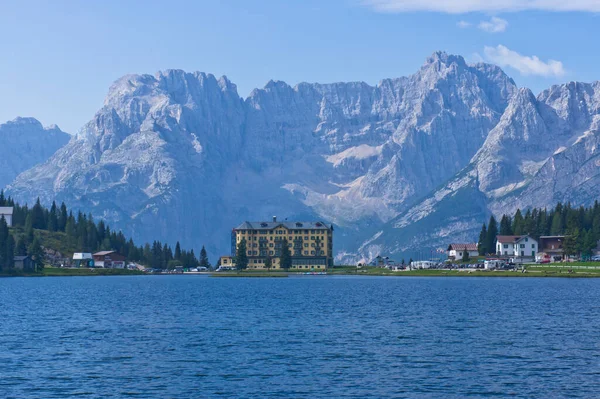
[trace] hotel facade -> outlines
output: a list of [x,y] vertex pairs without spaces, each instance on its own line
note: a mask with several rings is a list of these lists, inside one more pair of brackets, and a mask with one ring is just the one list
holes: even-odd
[[272,261],[272,270],[281,268],[280,261],[283,239],[287,240],[292,262],[292,269],[313,270],[323,270],[333,266],[333,226],[320,221],[312,222],[284,221],[279,223],[275,216],[271,222],[245,222],[232,230],[231,245],[231,255],[221,257],[221,267],[235,267],[235,257],[238,245],[245,238],[248,261],[248,269],[264,269],[266,260],[269,256]]

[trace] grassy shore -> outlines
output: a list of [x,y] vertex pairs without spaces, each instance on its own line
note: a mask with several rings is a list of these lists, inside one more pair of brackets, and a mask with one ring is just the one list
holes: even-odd
[[[526,267],[526,272],[502,270],[495,271],[476,269],[442,270],[434,269],[393,271],[381,268],[371,267],[358,268],[354,266],[346,266],[336,267],[327,271],[327,275],[350,276],[356,275],[363,276],[386,276],[409,277],[563,277],[567,278],[580,277],[600,277],[600,267],[583,269],[571,268],[571,272],[568,267],[558,268],[549,267],[544,265],[531,265]],[[304,272],[292,270],[288,272],[275,270],[270,272],[252,271],[226,272],[212,273],[211,276],[218,277],[283,277],[304,275]]]
[[[561,277],[566,278],[589,277],[600,277],[600,266],[590,265],[565,264],[561,265],[526,265],[526,272],[501,270],[497,271],[460,269],[461,270],[444,270],[434,269],[394,271],[381,268],[371,267],[358,268],[354,266],[346,266],[336,267],[327,271],[327,275],[395,276],[400,277]],[[0,273],[0,277],[31,277],[74,276],[106,276],[129,275],[145,275],[142,271],[120,269],[58,268],[45,267],[42,271],[34,273],[22,273],[15,271],[11,273]],[[242,277],[265,278],[283,278],[291,276],[304,276],[304,272],[292,270],[288,272],[275,270],[270,272],[262,271],[221,272],[209,274],[213,277],[238,278]]]
[[0,277],[44,277],[67,276],[104,276],[127,275],[140,275],[144,274],[143,272],[134,270],[118,269],[108,269],[70,268],[59,268],[47,267],[37,272],[26,272],[14,271],[10,273],[0,273]]

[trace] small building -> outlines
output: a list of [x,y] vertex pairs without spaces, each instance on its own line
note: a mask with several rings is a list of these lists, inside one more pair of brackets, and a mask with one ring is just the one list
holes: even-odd
[[477,243],[454,243],[450,244],[447,250],[448,254],[448,259],[453,260],[460,260],[463,256],[466,251],[468,254],[469,258],[475,257],[479,255]]
[[546,260],[552,262],[556,261],[560,261],[564,259],[564,254],[563,245],[565,236],[540,236],[539,241],[538,260]]
[[535,258],[538,252],[538,242],[528,235],[518,236],[513,235],[509,236],[505,235],[497,235],[496,252],[497,255],[504,256]]
[[220,259],[220,267],[224,269],[225,268],[236,268],[235,259],[233,256],[222,256]]
[[13,209],[15,208],[11,207],[0,207],[0,218],[4,217],[4,218],[8,225],[8,227],[12,227]]
[[15,256],[14,259],[14,268],[18,270],[27,271],[31,271],[35,270],[35,266],[33,260],[28,256]]
[[432,261],[413,261],[410,266],[413,269],[428,269],[433,268],[436,266],[436,262]]
[[124,268],[126,258],[122,255],[115,251],[102,251],[92,254],[94,262],[96,267],[107,268]]
[[74,253],[73,256],[73,263],[75,267],[94,267],[94,261],[91,253]]
[[383,257],[379,255],[372,261],[371,261],[369,265],[377,267],[381,267],[386,268],[393,266],[397,263],[396,262],[388,257]]

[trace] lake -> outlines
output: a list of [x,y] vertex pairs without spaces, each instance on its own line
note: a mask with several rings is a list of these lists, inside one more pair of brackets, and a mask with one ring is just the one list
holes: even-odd
[[105,398],[128,397],[151,398],[467,398],[508,397],[541,398],[600,398],[600,279],[518,278],[455,278],[311,276],[284,278],[213,278],[205,276],[122,276],[108,277],[0,278],[0,396],[4,398]]

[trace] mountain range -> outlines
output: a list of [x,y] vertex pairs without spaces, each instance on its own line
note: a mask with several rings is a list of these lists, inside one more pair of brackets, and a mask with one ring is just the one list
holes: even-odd
[[44,128],[38,120],[31,118],[24,118],[20,117],[0,125],[0,140],[3,150],[0,159],[0,188],[4,187],[10,183],[21,173],[49,159],[57,150],[65,145],[70,140],[70,135],[62,131],[55,124]]
[[461,57],[436,51],[412,76],[383,80],[374,86],[361,82],[325,84],[301,83],[293,87],[283,82],[271,81],[242,100],[231,81],[208,74],[169,70],[152,75],[127,75],[113,83],[101,109],[71,140],[48,159],[20,174],[7,189],[16,199],[31,202],[38,196],[46,203],[57,200],[91,213],[141,240],[179,241],[188,248],[205,245],[213,256],[229,252],[230,229],[246,220],[264,220],[276,215],[283,219],[319,219],[334,223],[336,230],[334,246],[338,262],[372,259],[376,254],[408,256],[433,250],[455,241],[474,241],[485,218],[533,206],[553,206],[558,200],[590,205],[598,196],[598,171],[600,160],[596,156],[600,100],[600,84],[571,83],[554,86],[538,95],[518,86],[499,67],[485,63],[469,64]]

